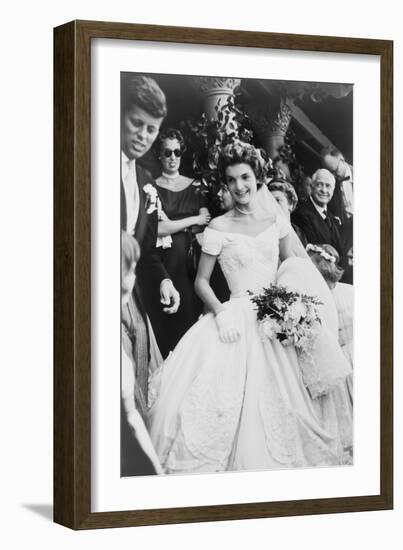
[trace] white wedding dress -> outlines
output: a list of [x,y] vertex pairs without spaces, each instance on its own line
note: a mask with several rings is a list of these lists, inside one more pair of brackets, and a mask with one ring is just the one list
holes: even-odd
[[[263,338],[247,291],[256,292],[278,280],[279,240],[291,230],[288,222],[281,216],[277,216],[276,222],[255,237],[234,233],[227,233],[205,228],[202,250],[217,257],[232,294],[226,308],[238,319],[241,332],[239,340],[234,343],[223,343],[219,338],[214,315],[206,314],[187,332],[156,374],[151,385],[153,403],[150,409],[150,435],[165,473],[184,473],[273,469],[334,465],[343,464],[346,444],[341,434],[336,407],[344,408],[343,386],[346,377],[351,371],[338,345],[333,342],[332,335],[322,335],[322,348],[315,360],[327,355],[325,342],[332,339],[331,359],[323,370],[320,366],[311,372],[303,372],[295,348]],[[281,265],[285,280],[319,277],[319,284],[326,286],[311,261],[299,258],[292,258]],[[323,396],[332,402],[331,419],[322,418],[330,406],[318,413]],[[317,392],[316,405],[307,389],[310,383],[317,389],[322,383],[323,395]],[[331,396],[333,388],[337,389],[337,402],[335,406]]]

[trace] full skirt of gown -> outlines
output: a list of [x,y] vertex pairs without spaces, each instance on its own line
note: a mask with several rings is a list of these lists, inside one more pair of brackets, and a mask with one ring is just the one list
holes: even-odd
[[241,327],[241,336],[237,342],[229,344],[220,341],[213,314],[207,314],[188,331],[154,378],[151,390],[159,396],[150,410],[150,434],[158,456],[166,473],[215,472],[226,470],[257,470],[334,465],[344,463],[344,446],[337,423],[322,422],[304,383],[296,351],[293,346],[284,347],[278,340],[269,340],[263,337],[251,303],[246,296],[229,300],[227,309],[237,317]]
[[[215,317],[209,313],[191,327],[155,374],[149,388],[152,405],[149,412],[150,435],[165,473],[182,473],[255,470],[339,465],[345,463],[345,451],[352,443],[352,423],[349,417],[346,378],[352,371],[338,343],[338,320],[334,301],[324,280],[310,260],[294,257],[286,259],[278,269],[279,240],[289,231],[289,227],[280,214],[273,223],[256,236],[221,232],[208,228],[204,231],[203,252],[217,256],[231,292],[231,297],[225,306],[229,315],[235,319],[240,331],[240,338],[234,343],[223,343],[219,338]],[[299,357],[294,346],[285,347],[277,340],[268,340],[262,333],[248,291],[258,292],[273,281],[294,291],[317,296],[322,303],[320,315],[322,321],[311,362]]]

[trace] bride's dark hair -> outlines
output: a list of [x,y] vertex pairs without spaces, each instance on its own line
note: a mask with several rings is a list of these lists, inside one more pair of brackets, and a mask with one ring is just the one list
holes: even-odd
[[220,154],[218,161],[218,169],[220,180],[224,183],[226,183],[226,171],[227,167],[245,163],[249,165],[254,172],[258,186],[259,188],[265,181],[266,172],[265,167],[266,164],[259,149],[255,148],[252,144],[236,141],[224,147]]

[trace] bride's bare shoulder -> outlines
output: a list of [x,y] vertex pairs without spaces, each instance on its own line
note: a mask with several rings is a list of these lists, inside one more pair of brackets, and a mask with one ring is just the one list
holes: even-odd
[[211,229],[222,232],[227,232],[230,226],[231,213],[230,212],[226,212],[226,213],[211,220],[211,221],[208,226]]

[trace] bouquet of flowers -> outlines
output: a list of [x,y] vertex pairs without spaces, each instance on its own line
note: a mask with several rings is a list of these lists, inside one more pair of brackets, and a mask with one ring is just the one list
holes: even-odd
[[284,345],[294,345],[298,351],[308,354],[312,349],[321,324],[318,306],[323,305],[316,297],[290,291],[284,287],[271,284],[269,288],[264,288],[262,293],[256,294],[249,292],[251,301],[256,305],[257,317],[264,338],[277,339]]

